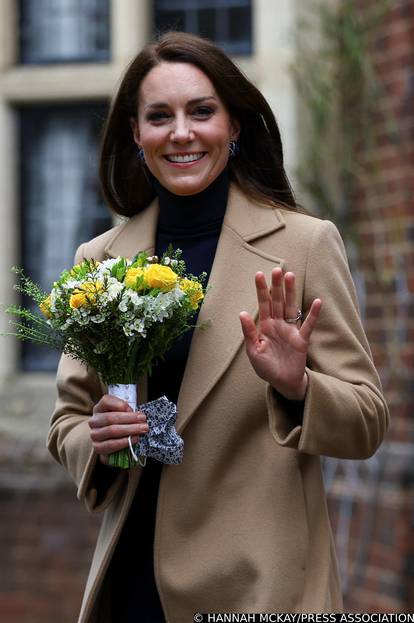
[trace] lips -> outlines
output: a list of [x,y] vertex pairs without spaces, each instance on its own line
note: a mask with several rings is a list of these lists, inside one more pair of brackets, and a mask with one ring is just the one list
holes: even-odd
[[182,163],[187,163],[194,162],[200,160],[204,156],[206,152],[194,152],[196,153],[178,154],[169,154],[164,156],[169,162],[181,164]]

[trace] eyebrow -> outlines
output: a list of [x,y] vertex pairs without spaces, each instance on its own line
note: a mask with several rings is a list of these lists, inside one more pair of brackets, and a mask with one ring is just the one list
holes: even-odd
[[[203,102],[207,100],[214,100],[218,99],[214,96],[203,96],[201,97],[192,99],[187,102],[187,105],[195,105]],[[159,102],[155,102],[146,106],[145,106],[144,110],[158,108],[167,108],[169,107],[168,103],[160,101]]]

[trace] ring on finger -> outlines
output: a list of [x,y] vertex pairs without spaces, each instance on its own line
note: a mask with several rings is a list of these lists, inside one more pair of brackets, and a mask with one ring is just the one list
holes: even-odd
[[302,310],[298,308],[297,312],[297,316],[293,318],[285,318],[285,322],[292,324],[296,324],[297,322],[301,320],[302,316]]

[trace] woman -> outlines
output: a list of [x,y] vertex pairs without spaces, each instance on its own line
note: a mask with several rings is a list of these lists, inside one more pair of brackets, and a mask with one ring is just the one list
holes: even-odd
[[125,472],[105,466],[107,454],[126,446],[148,430],[143,413],[132,413],[126,402],[107,395],[95,375],[63,356],[58,373],[58,399],[49,434],[49,448],[56,459],[65,465],[78,487],[78,495],[92,512],[105,511],[79,621],[142,621],[180,623],[193,620],[194,612],[328,612],[341,610],[341,598],[335,555],[323,488],[319,454],[352,459],[369,457],[382,441],[389,415],[357,311],[356,298],[339,233],[331,223],[307,216],[298,209],[284,171],[281,141],[275,118],[262,95],[218,48],[203,39],[182,33],[168,33],[142,51],[128,67],[106,123],[101,162],[101,183],[109,206],[129,220],[79,248],[76,259],[132,256],[138,249],[161,253],[170,242],[182,249],[190,272],[208,271],[211,288],[200,310],[199,321],[211,320],[209,327],[178,342],[149,380],[138,381],[141,401],[164,394],[178,403],[177,429],[185,441],[184,461],[180,466],[163,466],[155,461]]

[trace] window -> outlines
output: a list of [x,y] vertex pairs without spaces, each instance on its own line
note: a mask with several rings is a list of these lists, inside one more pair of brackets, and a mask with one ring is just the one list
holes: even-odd
[[20,59],[22,63],[27,64],[92,61],[107,61],[109,57],[109,0],[20,0]]
[[251,0],[154,0],[154,23],[156,32],[163,32],[170,29],[181,30],[205,36],[213,40],[229,54],[252,54],[252,15]]
[[[47,292],[62,270],[73,265],[74,253],[79,244],[111,227],[110,216],[100,197],[98,185],[97,156],[98,139],[106,107],[90,106],[21,109],[20,115],[21,140],[22,236],[22,258],[25,271]],[[28,371],[47,371],[55,368],[59,354],[25,342],[22,352],[22,368]]]

